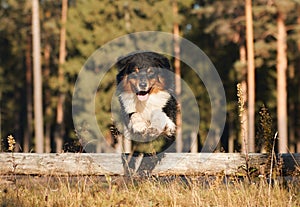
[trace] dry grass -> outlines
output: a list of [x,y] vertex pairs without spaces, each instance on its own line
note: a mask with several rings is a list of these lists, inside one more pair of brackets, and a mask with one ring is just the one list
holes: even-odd
[[[186,179],[176,178],[170,178],[162,180],[148,179],[137,181],[125,181],[123,177],[112,178],[108,177],[72,177],[18,177],[12,182],[4,182],[8,178],[0,180],[0,206],[66,206],[70,207],[75,206],[176,206],[269,206],[268,199],[268,184],[264,181],[259,181],[255,184],[248,184],[235,179],[227,180],[223,178],[190,178]],[[299,179],[296,183],[288,183],[284,185],[275,182],[271,189],[271,206],[300,206]]]

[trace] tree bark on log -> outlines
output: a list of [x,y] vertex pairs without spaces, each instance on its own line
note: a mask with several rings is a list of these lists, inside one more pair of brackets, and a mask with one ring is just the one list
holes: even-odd
[[[132,155],[128,154],[114,153],[67,153],[57,154],[13,153],[0,153],[0,175],[37,175],[58,176],[111,175],[125,175],[127,168],[130,164],[128,158],[132,159]],[[150,159],[157,159],[158,161],[153,167],[151,171],[152,175],[162,176],[175,175],[220,175],[245,176],[246,171],[243,169],[245,165],[245,155],[237,153],[166,153],[161,155],[150,157]],[[300,160],[300,153],[294,154],[278,154],[277,158],[281,163],[283,175],[288,175],[293,173],[296,169],[299,170]],[[258,173],[268,165],[268,154],[253,153],[249,153],[249,165],[252,169],[256,169]],[[135,157],[137,164],[141,163],[142,157]]]

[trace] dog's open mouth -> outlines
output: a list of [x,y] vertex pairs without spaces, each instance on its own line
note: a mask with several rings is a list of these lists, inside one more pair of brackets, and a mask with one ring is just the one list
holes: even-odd
[[140,101],[144,101],[148,100],[149,96],[150,89],[147,91],[140,91],[136,93],[137,97]]

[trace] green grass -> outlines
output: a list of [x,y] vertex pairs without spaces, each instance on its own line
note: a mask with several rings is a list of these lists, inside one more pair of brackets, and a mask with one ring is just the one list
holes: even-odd
[[299,181],[289,182],[282,184],[276,182],[272,185],[270,197],[268,195],[268,182],[259,179],[256,184],[250,184],[236,179],[224,180],[224,177],[210,178],[190,178],[184,179],[176,178],[160,180],[154,179],[147,179],[136,181],[130,179],[126,180],[122,177],[51,177],[28,177],[14,177],[12,182],[7,182],[7,178],[0,178],[0,206],[58,206],[56,207],[64,206],[68,207],[77,206],[149,206],[285,206],[300,206],[300,188]]

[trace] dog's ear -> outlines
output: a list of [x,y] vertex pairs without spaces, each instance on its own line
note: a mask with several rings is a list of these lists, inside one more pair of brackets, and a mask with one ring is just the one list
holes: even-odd
[[127,64],[128,66],[128,60],[129,62],[128,57],[127,57],[122,56],[118,58],[116,65],[119,72],[126,68]]
[[124,56],[120,56],[117,60],[117,61],[116,65],[119,72],[125,69],[127,69],[134,58],[136,53],[137,55],[139,52],[140,51],[136,51],[131,53],[130,53]]
[[157,67],[164,68],[170,70],[172,70],[170,63],[167,57],[164,56],[160,54],[153,52],[143,52],[139,51],[137,52],[131,53],[125,56],[122,56],[118,58],[116,65],[119,72],[125,70],[123,69],[127,69],[134,61],[135,63],[133,64],[138,64],[140,68],[152,66]]
[[129,62],[133,59],[132,58],[131,56],[123,56],[119,57],[117,62],[116,65],[116,66],[118,70],[117,81],[118,85],[122,80],[123,82],[124,77],[124,75],[125,77],[127,72],[128,74],[128,70],[130,67],[131,62]]
[[157,53],[152,52],[149,54],[151,54],[154,61],[152,62],[155,62],[156,66],[158,66],[158,67],[170,70],[172,70],[170,63],[167,57],[166,57],[162,55]]
[[166,57],[162,56],[160,58],[160,64],[162,65],[159,65],[163,68],[165,68],[171,70],[172,69],[169,61]]
[[116,78],[117,82],[117,84],[120,84],[122,80],[123,80],[125,75],[124,70],[122,70],[117,74]]

